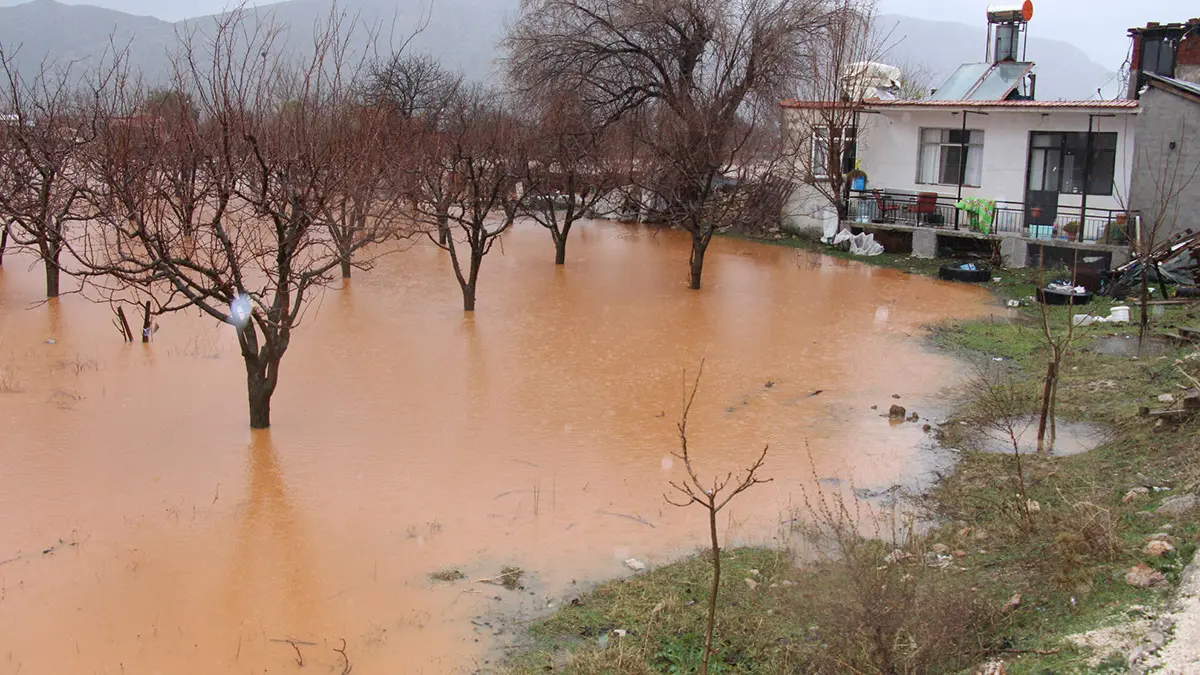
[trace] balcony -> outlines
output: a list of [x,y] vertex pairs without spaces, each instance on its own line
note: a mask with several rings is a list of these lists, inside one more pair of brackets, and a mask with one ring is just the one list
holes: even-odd
[[[1055,240],[1059,243],[1075,243],[1123,246],[1129,243],[1131,228],[1127,211],[1087,207],[1085,214],[1079,207],[1056,206],[1052,216],[1044,215],[1044,210],[1023,202],[997,201],[994,221],[986,228],[968,213],[956,207],[957,197],[931,192],[919,193],[895,190],[851,190],[848,206],[848,225],[895,225],[1040,240]],[[1068,233],[1070,223],[1082,223],[1072,238]]]

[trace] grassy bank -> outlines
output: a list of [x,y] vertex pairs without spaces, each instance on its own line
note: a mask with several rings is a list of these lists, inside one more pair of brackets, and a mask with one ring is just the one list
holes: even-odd
[[[1155,512],[1165,500],[1200,488],[1200,424],[1159,424],[1138,414],[1141,406],[1160,407],[1159,395],[1179,395],[1200,372],[1196,348],[1165,341],[1139,356],[1119,349],[1133,327],[1107,326],[1080,334],[1064,362],[1059,385],[1058,418],[1092,423],[1106,430],[1105,440],[1093,451],[1067,457],[1022,455],[1019,476],[1014,455],[971,451],[980,431],[1000,414],[983,389],[1000,380],[1020,413],[1033,412],[1047,361],[1039,307],[1028,305],[981,321],[951,322],[931,327],[932,343],[976,362],[989,375],[964,387],[958,414],[936,430],[945,446],[963,449],[956,469],[918,502],[934,528],[892,530],[888,543],[860,538],[853,505],[813,508],[796,536],[823,551],[801,565],[786,551],[744,549],[725,551],[714,673],[969,672],[984,661],[1003,660],[1008,674],[1126,672],[1125,646],[1092,649],[1066,637],[1135,621],[1162,603],[1195,553],[1198,527],[1195,510],[1168,515]],[[510,662],[511,673],[690,673],[698,667],[711,561],[702,555],[628,578],[607,582],[529,628],[528,639]],[[1005,270],[991,287],[1000,300],[1024,299],[1033,289],[1032,272]],[[1177,326],[1200,326],[1200,309],[1173,307],[1154,319],[1155,331],[1172,332]],[[881,256],[866,261],[925,275],[935,273],[940,262]],[[1163,575],[1165,583],[1142,589],[1126,583],[1126,572],[1140,563]],[[1165,538],[1175,549],[1157,557],[1146,550],[1148,540]],[[1050,320],[1061,330],[1071,309],[1055,309]]]

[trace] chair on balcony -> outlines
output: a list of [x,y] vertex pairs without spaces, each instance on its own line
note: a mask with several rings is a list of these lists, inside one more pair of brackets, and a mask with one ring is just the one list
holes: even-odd
[[938,194],[934,192],[922,192],[918,194],[916,202],[907,208],[908,212],[916,215],[916,222],[932,223],[934,219],[932,217],[937,211]]
[[875,202],[877,214],[877,222],[886,223],[896,223],[896,212],[900,210],[901,206],[885,195],[879,190],[872,191]]

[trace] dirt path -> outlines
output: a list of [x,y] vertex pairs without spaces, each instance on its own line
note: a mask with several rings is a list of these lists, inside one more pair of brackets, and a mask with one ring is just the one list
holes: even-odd
[[1171,617],[1174,622],[1174,633],[1169,642],[1154,656],[1146,660],[1144,671],[1166,675],[1187,675],[1200,674],[1200,564],[1200,560],[1194,560],[1184,572],[1175,602],[1176,608]]

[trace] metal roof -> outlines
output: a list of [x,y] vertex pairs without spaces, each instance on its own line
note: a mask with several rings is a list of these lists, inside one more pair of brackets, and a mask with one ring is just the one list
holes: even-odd
[[1164,84],[1200,98],[1200,84],[1185,81],[1174,78],[1147,72],[1142,74],[1152,82],[1157,82]]
[[[1052,100],[1043,101],[1025,100],[984,101],[974,100],[865,100],[860,103],[862,109],[892,108],[935,109],[978,109],[985,108],[1011,110],[1097,109],[1137,111],[1139,104],[1137,100],[1119,99],[1117,100],[1086,100],[1082,101]],[[851,108],[857,104],[844,102],[831,102],[786,100],[781,103],[781,107],[800,109],[822,109],[838,107]]]

